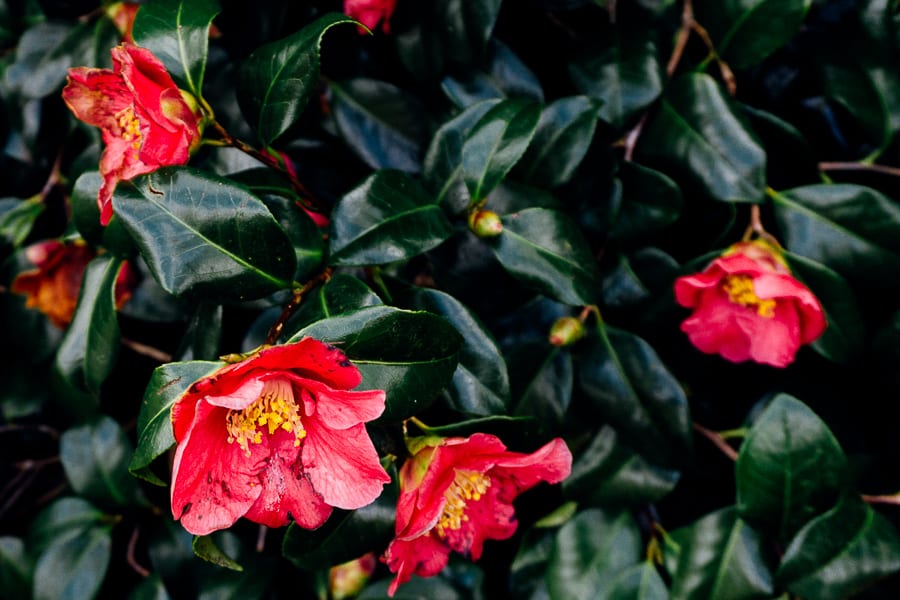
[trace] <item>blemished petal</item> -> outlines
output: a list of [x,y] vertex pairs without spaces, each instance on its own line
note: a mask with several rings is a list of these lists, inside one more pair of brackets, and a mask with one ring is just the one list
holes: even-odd
[[459,529],[446,531],[445,542],[455,551],[476,561],[481,558],[485,539],[502,540],[507,539],[515,533],[518,524],[515,515],[515,510],[511,503],[517,492],[514,482],[508,482],[500,478],[491,478],[491,485],[478,501],[467,501],[465,511],[466,520],[462,521]]
[[518,491],[524,491],[541,482],[552,484],[559,483],[571,474],[572,456],[566,443],[560,438],[555,438],[534,452],[529,454],[509,453],[497,459],[494,468],[490,473],[499,473],[515,482]]
[[343,430],[332,430],[315,418],[304,420],[307,435],[303,442],[301,453],[304,471],[309,478],[315,491],[319,493],[327,504],[339,508],[350,510],[362,507],[374,501],[381,493],[383,485],[390,482],[390,478],[380,464],[377,453],[365,428],[362,424]]
[[303,395],[304,405],[314,402],[314,407],[307,407],[306,414],[316,414],[324,424],[332,429],[345,429],[358,424],[373,420],[383,413],[385,406],[385,392],[381,390],[358,391],[336,390],[327,385],[314,380],[291,376],[295,386],[309,391],[310,395]]
[[391,542],[385,554],[385,560],[391,572],[397,574],[388,589],[388,595],[393,596],[399,586],[409,581],[414,574],[424,577],[430,577],[436,575],[448,564],[450,548],[445,544],[431,535],[424,535],[411,540],[395,540]]
[[120,75],[108,69],[77,67],[69,70],[67,83],[62,92],[62,97],[69,108],[78,119],[90,125],[106,129],[117,127],[116,115],[133,104],[133,96]]
[[247,512],[262,492],[259,470],[268,457],[269,449],[265,444],[250,445],[251,456],[246,456],[239,445],[227,442],[228,434],[225,426],[227,410],[200,401],[196,407],[192,424],[186,436],[176,449],[173,466],[171,496],[171,505],[174,518],[180,520],[185,529],[196,535],[205,535],[220,529],[228,528]]
[[123,80],[139,103],[150,113],[154,121],[159,122],[166,119],[161,110],[160,101],[161,93],[166,89],[177,89],[176,85],[160,60],[155,57],[152,52],[147,49],[128,44],[122,44],[111,49],[111,53],[115,72],[120,74]]
[[113,213],[112,196],[119,181],[128,180],[136,176],[154,171],[157,167],[141,163],[138,152],[133,148],[132,143],[120,137],[111,136],[105,130],[103,136],[106,146],[101,156],[99,168],[103,181],[98,194],[98,204],[101,214],[101,224],[105,226],[109,221]]

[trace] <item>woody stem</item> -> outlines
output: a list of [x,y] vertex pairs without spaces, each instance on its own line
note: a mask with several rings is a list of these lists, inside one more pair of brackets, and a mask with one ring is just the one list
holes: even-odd
[[733,461],[737,461],[738,454],[725,440],[721,435],[694,422],[693,428],[698,432],[708,439],[724,454]]
[[330,279],[333,269],[329,267],[307,282],[301,287],[294,290],[291,301],[286,305],[278,319],[272,326],[269,331],[265,343],[267,345],[272,345],[276,343],[283,330],[285,324],[298,308],[304,296],[316,287]]

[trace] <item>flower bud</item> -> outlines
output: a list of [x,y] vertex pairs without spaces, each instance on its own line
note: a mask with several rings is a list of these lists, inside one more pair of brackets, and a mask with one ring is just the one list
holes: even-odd
[[487,210],[476,210],[469,213],[468,222],[470,228],[477,237],[484,238],[492,238],[501,234],[503,230],[503,226],[501,218],[495,212]]
[[583,324],[579,319],[569,316],[558,318],[551,328],[549,336],[549,341],[553,346],[563,347],[571,345],[578,341],[584,336],[585,332]]
[[360,593],[375,569],[377,564],[375,554],[370,552],[361,557],[333,567],[329,570],[329,585],[331,596],[335,600],[344,600],[355,596]]

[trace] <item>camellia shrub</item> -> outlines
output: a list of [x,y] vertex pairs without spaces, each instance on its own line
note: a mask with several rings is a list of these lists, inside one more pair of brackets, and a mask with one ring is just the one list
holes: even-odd
[[613,600],[888,599],[900,596],[900,446],[897,435],[900,376],[900,4],[891,0],[149,0],[143,2],[0,0],[0,333],[0,597],[20,599],[367,598]]

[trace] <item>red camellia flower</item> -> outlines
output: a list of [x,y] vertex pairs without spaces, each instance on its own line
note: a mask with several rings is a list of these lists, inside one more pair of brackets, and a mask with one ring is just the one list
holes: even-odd
[[425,437],[409,440],[415,456],[405,462],[400,472],[401,491],[398,503],[395,536],[383,559],[396,576],[389,588],[390,596],[414,574],[426,577],[435,575],[445,567],[452,550],[479,560],[485,539],[503,540],[514,535],[517,525],[512,503],[517,495],[541,482],[557,483],[569,476],[572,456],[564,441],[557,438],[531,454],[509,452],[497,437],[487,434],[475,434],[468,438]]
[[238,363],[228,365],[195,383],[174,403],[171,415],[176,443],[170,500],[173,514],[191,534],[202,535],[231,526],[240,517],[275,528],[287,524],[289,514],[298,525],[312,530],[325,522],[334,507],[353,510],[371,503],[390,479],[381,464],[363,423],[379,416],[385,408],[384,391],[349,391],[362,381],[359,373],[342,352],[319,341],[307,337],[296,343],[267,348]]
[[[46,315],[53,324],[61,329],[65,329],[71,322],[76,308],[84,272],[87,265],[97,254],[82,240],[67,242],[49,240],[29,246],[25,251],[27,258],[35,265],[36,269],[20,273],[12,282],[12,292],[27,295],[26,307],[35,308]],[[116,308],[120,308],[131,296],[137,282],[137,276],[130,263],[124,261],[117,277],[114,293]]]
[[[344,13],[363,24],[370,30],[374,31],[380,21],[382,24],[382,30],[385,34],[390,32],[389,21],[395,9],[397,0],[344,0]],[[366,34],[365,30],[358,28],[361,34]]]
[[102,224],[106,225],[112,215],[111,197],[117,183],[153,171],[162,166],[184,164],[200,140],[199,119],[192,106],[194,102],[191,96],[179,90],[161,62],[148,50],[127,44],[111,49],[114,70],[82,67],[70,69],[67,84],[63,91],[63,99],[77,118],[100,129],[106,147],[100,161],[100,170],[103,180],[98,196]]
[[811,291],[793,277],[779,250],[766,242],[758,241],[736,243],[706,268],[702,273],[678,278],[675,283],[675,296],[678,303],[695,311],[682,323],[681,328],[697,348],[706,353],[717,353],[734,363],[749,360],[782,368],[793,362],[796,353],[801,345],[811,343],[825,331],[826,321],[822,307]]

